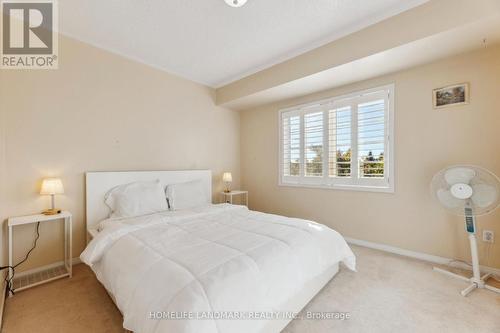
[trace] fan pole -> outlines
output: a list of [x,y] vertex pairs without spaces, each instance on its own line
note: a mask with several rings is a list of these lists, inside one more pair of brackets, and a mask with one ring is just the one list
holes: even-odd
[[479,262],[476,237],[474,233],[470,233],[468,237],[469,239],[471,251],[472,266],[473,272],[473,276],[471,280],[476,283],[484,283],[481,279],[480,275]]
[[465,277],[437,267],[432,268],[436,271],[447,275],[470,283],[468,287],[461,291],[461,296],[467,296],[471,292],[477,288],[482,289],[484,288],[497,293],[500,293],[500,289],[490,286],[485,283],[491,274],[489,273],[481,276],[480,270],[476,236],[475,233],[475,223],[474,216],[470,212],[466,210],[466,229],[469,234],[468,236],[470,244],[471,255],[473,276],[470,278]]

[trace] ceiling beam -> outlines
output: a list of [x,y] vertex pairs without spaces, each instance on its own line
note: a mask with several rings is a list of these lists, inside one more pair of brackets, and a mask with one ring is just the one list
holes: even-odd
[[500,13],[500,0],[432,0],[424,4],[373,25],[323,46],[219,88],[216,91],[216,101],[218,105],[230,104],[238,100],[288,83],[315,74],[362,59],[375,54],[439,34],[469,24],[496,16]]

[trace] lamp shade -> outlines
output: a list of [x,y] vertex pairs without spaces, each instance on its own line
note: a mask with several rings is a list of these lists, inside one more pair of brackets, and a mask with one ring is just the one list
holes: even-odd
[[64,192],[64,188],[61,179],[57,178],[45,178],[47,179],[43,179],[43,180],[40,193],[42,195],[46,195],[63,194]]
[[223,178],[222,176],[224,182],[232,182],[232,174],[229,172],[224,172],[223,174]]

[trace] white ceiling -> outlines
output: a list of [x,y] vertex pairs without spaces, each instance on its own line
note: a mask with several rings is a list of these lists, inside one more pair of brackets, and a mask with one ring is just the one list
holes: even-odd
[[249,0],[243,8],[228,7],[223,0],[87,0],[83,1],[59,0],[59,16],[61,33],[82,41],[212,87],[219,87],[295,56],[423,3],[428,0]]
[[[448,57],[454,55],[480,48],[494,46],[500,42],[500,16],[495,16],[491,18],[450,30],[410,43],[343,64],[315,74],[308,76],[250,95],[246,96],[224,105],[234,110],[242,110],[251,109],[257,106],[310,94],[395,72]],[[443,86],[451,82],[442,81]]]

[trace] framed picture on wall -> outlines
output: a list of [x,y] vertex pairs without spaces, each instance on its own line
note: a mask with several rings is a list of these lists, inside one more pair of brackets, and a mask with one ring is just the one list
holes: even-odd
[[469,103],[469,83],[462,83],[460,84],[452,85],[436,89],[433,90],[433,105],[435,109],[440,108],[451,106],[463,105]]

